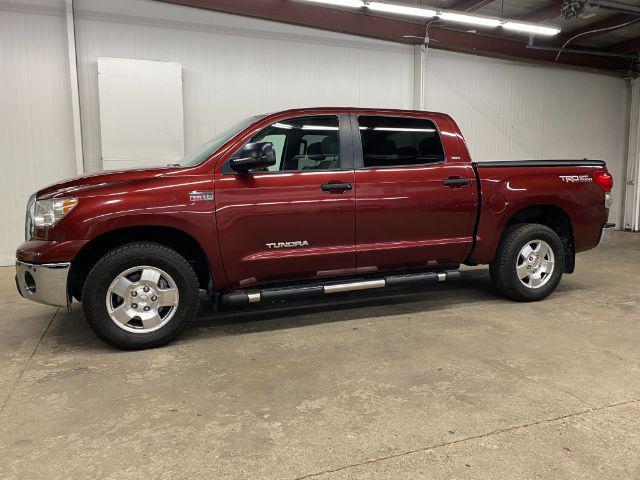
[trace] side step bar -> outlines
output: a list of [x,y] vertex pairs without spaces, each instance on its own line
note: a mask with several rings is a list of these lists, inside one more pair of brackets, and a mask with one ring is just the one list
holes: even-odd
[[262,302],[268,302],[316,297],[327,294],[390,287],[409,286],[457,280],[461,278],[460,270],[450,270],[442,272],[413,273],[388,276],[380,279],[364,280],[358,280],[342,283],[331,283],[324,285],[305,285],[276,288],[268,288],[252,291],[238,291],[222,294],[220,300],[222,305],[232,307]]

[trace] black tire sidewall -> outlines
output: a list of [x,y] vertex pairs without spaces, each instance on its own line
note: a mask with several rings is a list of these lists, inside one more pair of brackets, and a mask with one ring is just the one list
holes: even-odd
[[[516,225],[506,232],[496,260],[492,266],[492,278],[500,291],[507,296],[516,300],[525,301],[535,301],[543,299],[550,295],[557,287],[563,275],[565,258],[563,245],[561,240],[555,232],[546,226],[537,224]],[[541,287],[533,289],[523,285],[517,275],[516,264],[521,249],[529,242],[535,240],[544,240],[551,248],[554,255],[554,270],[550,279]]]
[[[136,243],[122,246],[106,254],[92,269],[87,277],[83,291],[83,308],[89,327],[106,343],[121,349],[138,349],[151,348],[163,345],[174,339],[196,314],[199,301],[199,291],[197,279],[193,270],[186,260],[174,251],[161,245],[150,243]],[[115,278],[127,269],[139,266],[150,266],[159,268],[168,273],[176,283],[180,298],[177,310],[169,322],[157,330],[147,333],[135,333],[124,330],[115,324],[108,314],[106,304],[106,292]]]

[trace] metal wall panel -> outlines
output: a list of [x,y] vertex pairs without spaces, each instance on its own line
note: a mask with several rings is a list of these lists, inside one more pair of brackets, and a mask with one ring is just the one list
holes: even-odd
[[50,0],[0,2],[0,202],[3,206],[0,212],[0,265],[10,265],[14,260],[15,248],[23,241],[25,207],[28,196],[34,191],[58,180],[74,176],[76,171],[74,151],[73,130],[69,80],[64,0]]
[[630,99],[628,83],[622,79],[610,76],[534,64],[508,61],[430,49],[426,62],[426,105],[428,110],[443,111],[451,114],[460,125],[474,159],[479,160],[577,159],[586,158],[606,160],[616,184],[610,219],[620,226],[624,188],[628,128],[627,123],[627,110]]
[[626,177],[626,188],[624,208],[624,229],[635,231],[640,231],[640,83],[638,79],[633,79],[631,89],[631,96],[629,118],[630,127],[629,130],[629,138],[628,155]]
[[85,164],[88,171],[99,170],[101,162],[96,76],[96,57],[105,56],[179,62],[183,67],[185,151],[189,151],[243,117],[288,108],[306,106],[370,106],[410,108],[412,100],[413,72],[413,51],[411,47],[237,16],[142,0],[110,1],[76,0],[76,18]]
[[106,57],[97,58],[99,93],[101,150],[104,170],[120,170],[128,168],[146,168],[163,166],[180,161],[184,154],[184,136],[182,74],[182,68],[180,63]]

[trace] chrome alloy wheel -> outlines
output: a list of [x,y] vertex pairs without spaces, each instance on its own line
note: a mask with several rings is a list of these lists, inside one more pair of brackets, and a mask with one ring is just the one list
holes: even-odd
[[176,283],[170,275],[157,267],[145,266],[138,266],[126,270],[117,276],[108,288],[106,299],[107,311],[112,321],[119,327],[127,331],[135,333],[149,333],[162,327],[169,322],[177,310],[179,302],[179,293]]
[[549,281],[552,276],[555,264],[553,251],[549,244],[542,240],[533,240],[526,243],[519,253],[516,262],[516,273],[521,283],[528,288],[535,289],[542,287]]

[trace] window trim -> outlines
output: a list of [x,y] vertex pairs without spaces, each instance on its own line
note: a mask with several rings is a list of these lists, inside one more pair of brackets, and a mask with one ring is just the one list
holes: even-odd
[[[224,175],[245,175],[249,174],[272,175],[286,174],[289,175],[297,173],[340,172],[354,170],[354,164],[355,158],[353,144],[350,114],[346,113],[337,114],[333,113],[320,113],[322,114],[298,115],[273,120],[268,125],[253,132],[248,140],[242,144],[227,158],[222,166],[221,173]],[[241,173],[235,171],[229,167],[230,160],[234,159],[238,153],[246,144],[250,143],[250,139],[275,123],[286,121],[299,118],[311,118],[314,117],[336,117],[338,120],[340,151],[340,168],[309,170],[290,170],[268,171]]]
[[[375,114],[353,113],[351,116],[351,134],[353,139],[354,159],[354,170],[368,170],[402,168],[418,168],[442,165],[447,163],[447,154],[439,126],[432,118],[395,115],[391,114]],[[380,117],[396,119],[414,119],[430,121],[434,126],[444,154],[444,159],[440,161],[418,164],[395,165],[377,166],[372,166],[368,167],[364,166],[363,148],[361,134],[359,128],[359,116],[376,117]]]

